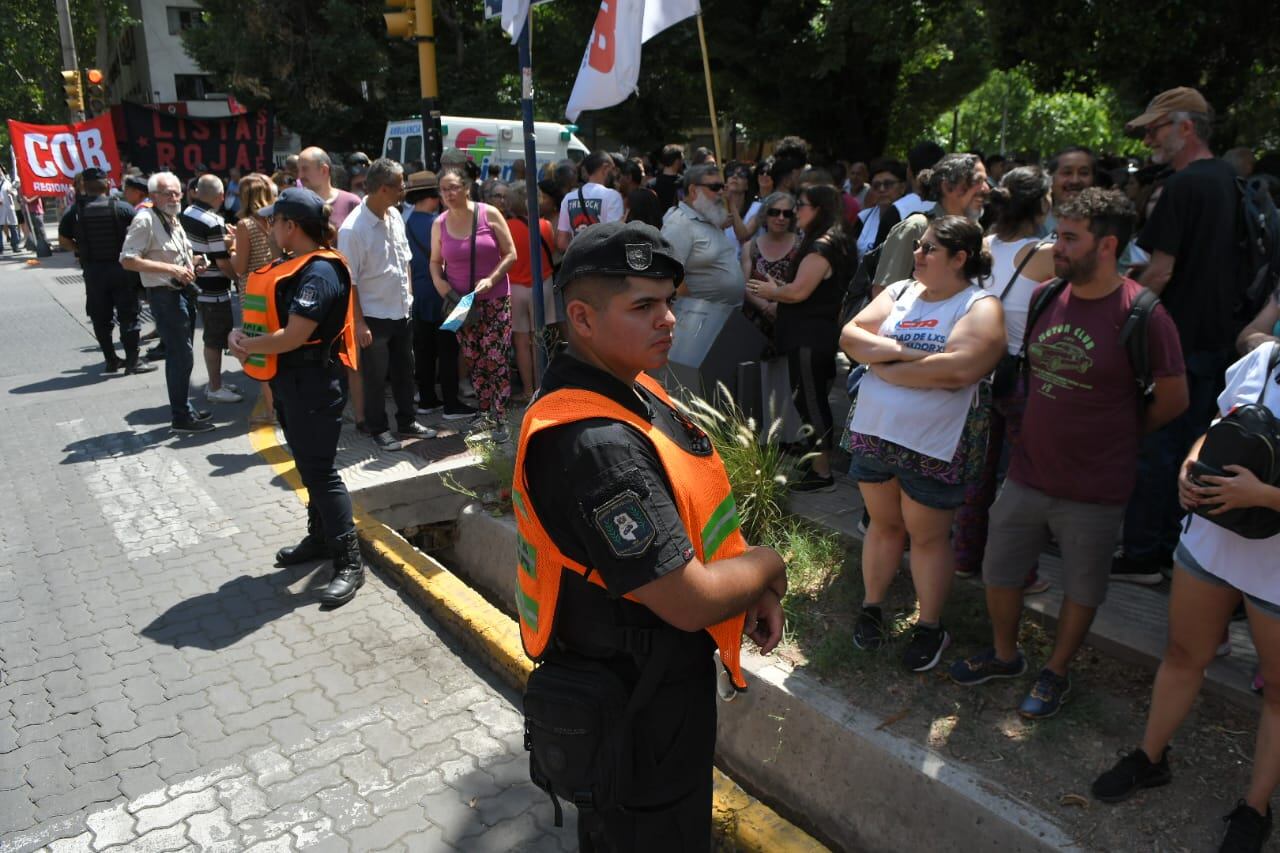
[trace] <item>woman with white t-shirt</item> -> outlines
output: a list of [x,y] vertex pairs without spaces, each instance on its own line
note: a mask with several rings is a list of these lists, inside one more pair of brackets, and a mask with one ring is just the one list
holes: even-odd
[[[1038,167],[1026,166],[1008,172],[988,200],[997,213],[993,230],[984,242],[992,258],[992,275],[981,283],[986,291],[1000,298],[1004,312],[1008,361],[996,375],[1008,377],[1012,359],[1021,353],[1032,294],[1042,282],[1053,277],[1052,242],[1042,242],[1038,235],[1050,210],[1051,177]],[[967,578],[980,573],[988,528],[988,513],[997,492],[1002,456],[1017,440],[1026,403],[1025,388],[1018,382],[1001,381],[993,389],[990,435],[981,477],[967,487],[964,505],[957,511],[953,545],[956,574]],[[1041,591],[1046,587],[1037,583],[1035,566],[1028,566],[1030,590]]]
[[986,452],[986,415],[979,386],[1007,349],[1001,302],[971,281],[989,275],[992,264],[978,225],[964,216],[942,216],[932,221],[914,248],[914,278],[891,284],[843,329],[840,344],[847,355],[870,368],[860,384],[850,428],[851,476],[857,480],[871,520],[863,544],[862,571],[867,595],[855,626],[854,645],[865,650],[880,649],[887,639],[883,615],[884,598],[901,561],[907,535],[911,536],[911,572],[921,612],[902,660],[909,670],[924,671],[934,667],[951,639],[939,621],[955,571],[949,536],[955,510],[963,503],[966,482],[974,477]]
[[[1143,743],[1093,783],[1093,795],[1106,802],[1120,801],[1141,787],[1154,787],[1171,781],[1166,747],[1193,706],[1224,629],[1242,596],[1266,686],[1247,794],[1227,818],[1228,827],[1222,850],[1261,850],[1273,821],[1269,801],[1280,783],[1280,691],[1271,686],[1280,684],[1280,534],[1263,539],[1248,539],[1192,512],[1188,516],[1174,556],[1175,567],[1169,603],[1169,640],[1154,685]],[[1234,476],[1191,478],[1191,467],[1204,443],[1203,437],[1193,447],[1179,474],[1179,500],[1187,511],[1210,504],[1223,510],[1262,506],[1280,512],[1280,488],[1262,482],[1247,469],[1228,465]],[[1237,405],[1257,403],[1280,416],[1280,369],[1276,365],[1279,343],[1274,338],[1252,350],[1227,370],[1225,390],[1218,396],[1218,407],[1223,416]]]

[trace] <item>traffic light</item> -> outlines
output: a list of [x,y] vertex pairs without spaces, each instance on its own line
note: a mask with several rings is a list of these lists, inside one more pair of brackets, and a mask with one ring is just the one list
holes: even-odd
[[108,107],[107,87],[105,74],[99,69],[89,69],[84,72],[84,80],[86,84],[86,94],[87,111],[90,116],[96,116],[106,111]]
[[84,112],[84,97],[79,70],[63,70],[61,73],[65,95],[65,101],[68,107],[73,113]]
[[388,36],[393,38],[410,39],[415,35],[415,21],[414,0],[387,0],[387,5],[394,9],[399,9],[405,11],[388,12],[384,13]]

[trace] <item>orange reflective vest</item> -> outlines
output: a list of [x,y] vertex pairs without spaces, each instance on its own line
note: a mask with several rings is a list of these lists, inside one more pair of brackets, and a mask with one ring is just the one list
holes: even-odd
[[[307,265],[318,258],[325,258],[339,263],[346,276],[349,292],[344,325],[340,333],[343,342],[339,357],[343,364],[352,369],[358,368],[358,346],[355,339],[354,309],[355,289],[349,285],[351,276],[344,257],[333,249],[322,249],[293,258],[281,258],[252,272],[248,278],[243,299],[243,332],[252,337],[271,334],[283,327],[277,303],[277,295],[281,287],[302,273]],[[245,373],[254,379],[265,381],[274,377],[278,367],[278,354],[252,354],[243,364]],[[331,345],[332,341],[327,342],[318,340],[308,340],[304,346]]]
[[[594,392],[578,389],[561,389],[539,398],[525,413],[515,466],[513,495],[518,531],[517,578],[516,600],[524,652],[534,660],[541,660],[552,638],[563,569],[584,575],[591,583],[606,586],[598,573],[564,555],[543,527],[528,497],[525,462],[529,439],[539,431],[590,418],[604,418],[625,422],[640,431],[654,447],[673,487],[677,509],[699,560],[706,563],[741,555],[748,547],[742,535],[735,500],[721,460],[714,450],[707,457],[690,454],[655,426],[622,405]],[[739,690],[747,688],[739,665],[745,612],[706,629],[718,647],[723,664]],[[654,379],[641,373],[637,381],[670,406],[670,399]],[[629,593],[625,599],[636,601]]]

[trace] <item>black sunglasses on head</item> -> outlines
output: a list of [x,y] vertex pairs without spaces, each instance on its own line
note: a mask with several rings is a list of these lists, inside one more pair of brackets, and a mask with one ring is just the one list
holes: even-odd
[[769,208],[765,211],[768,217],[781,217],[787,219],[794,219],[796,214],[794,209],[787,209]]
[[725,185],[723,182],[715,182],[711,183],[705,183],[695,185],[697,186],[706,188],[713,192],[719,193],[724,189]]

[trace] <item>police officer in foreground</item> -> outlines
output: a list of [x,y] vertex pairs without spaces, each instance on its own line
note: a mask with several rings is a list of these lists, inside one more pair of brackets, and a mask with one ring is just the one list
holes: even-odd
[[356,368],[351,276],[341,255],[333,248],[336,238],[328,206],[315,193],[303,188],[284,189],[274,204],[259,212],[272,223],[272,235],[285,257],[250,274],[243,302],[243,328],[232,331],[228,343],[250,377],[270,382],[279,421],[309,495],[307,535],[296,545],[277,552],[277,566],[289,566],[331,555],[335,574],[319,595],[322,604],[335,607],[350,600],[364,581],[364,570],[348,492],[334,464],[347,394],[345,367]]
[[[86,307],[94,333],[105,359],[104,372],[146,373],[157,369],[154,365],[139,359],[140,309],[138,294],[138,275],[123,268],[118,258],[135,211],[130,205],[109,197],[109,184],[106,173],[96,167],[80,172],[82,192],[64,214],[59,224],[59,243],[64,249],[75,252],[83,271],[86,291]],[[113,327],[118,324],[125,357],[122,361],[114,346]]]
[[513,488],[519,534],[517,604],[525,652],[539,662],[525,690],[526,736],[533,780],[551,793],[559,826],[561,797],[577,805],[579,841],[583,851],[707,851],[711,843],[711,808],[717,681],[726,695],[746,687],[738,660],[744,632],[768,654],[782,635],[785,567],[776,551],[746,544],[723,465],[705,433],[674,407],[658,383],[645,373],[666,365],[675,323],[672,306],[684,269],[656,228],[638,222],[592,225],[573,240],[555,280],[564,295],[568,349],[552,362],[522,424]]

